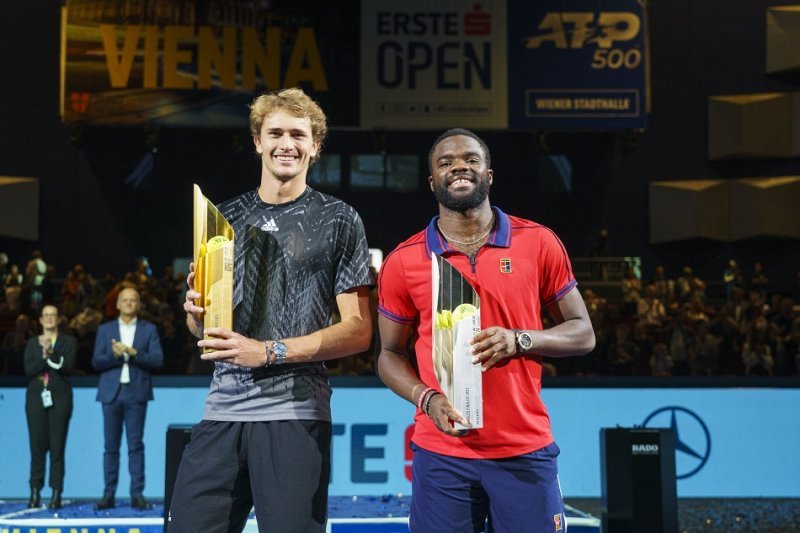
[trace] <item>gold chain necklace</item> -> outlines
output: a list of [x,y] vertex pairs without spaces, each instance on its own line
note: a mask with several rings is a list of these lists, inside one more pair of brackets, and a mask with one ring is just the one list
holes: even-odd
[[489,234],[493,228],[494,222],[493,218],[486,232],[472,241],[468,242],[459,241],[447,236],[442,229],[439,223],[438,219],[436,223],[438,229],[444,238],[448,241],[452,243],[457,244],[464,246],[470,246],[475,244],[479,242],[485,238]]

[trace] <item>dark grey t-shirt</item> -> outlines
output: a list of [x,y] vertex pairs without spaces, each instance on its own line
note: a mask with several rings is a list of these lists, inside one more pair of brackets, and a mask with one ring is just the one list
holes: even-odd
[[[235,237],[234,298],[234,331],[259,340],[276,340],[307,335],[330,325],[336,295],[357,287],[371,284],[368,248],[362,221],[354,209],[340,200],[307,187],[302,195],[290,203],[275,205],[262,202],[255,189],[218,206],[219,210],[232,225]],[[204,419],[223,421],[256,421],[296,419],[329,421],[331,389],[322,363],[285,364],[253,369],[217,362],[205,407]]]

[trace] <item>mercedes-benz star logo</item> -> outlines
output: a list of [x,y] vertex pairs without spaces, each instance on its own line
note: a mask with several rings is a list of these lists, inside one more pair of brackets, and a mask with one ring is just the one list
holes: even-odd
[[642,426],[651,428],[662,427],[669,427],[674,432],[676,441],[676,478],[681,479],[691,477],[704,467],[709,457],[711,450],[711,442],[710,433],[705,423],[696,413],[683,407],[675,406],[667,406],[652,412],[644,421]]

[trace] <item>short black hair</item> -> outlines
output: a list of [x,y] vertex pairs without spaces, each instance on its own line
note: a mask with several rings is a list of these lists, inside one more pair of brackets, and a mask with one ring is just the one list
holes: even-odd
[[469,130],[461,128],[452,128],[441,134],[434,142],[429,151],[428,160],[429,171],[432,176],[433,172],[433,163],[432,159],[434,151],[439,144],[448,138],[456,136],[464,136],[469,137],[477,141],[483,150],[486,161],[487,168],[491,168],[491,158],[489,149],[485,142],[476,134]]

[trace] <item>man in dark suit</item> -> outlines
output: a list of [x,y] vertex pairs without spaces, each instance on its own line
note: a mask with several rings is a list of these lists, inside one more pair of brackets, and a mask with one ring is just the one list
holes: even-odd
[[96,400],[102,402],[105,446],[104,457],[104,477],[105,485],[103,497],[94,507],[98,510],[114,508],[119,469],[119,453],[123,424],[127,439],[129,471],[131,479],[130,493],[132,508],[145,509],[151,506],[143,497],[144,483],[144,453],[143,434],[147,404],[153,398],[152,383],[150,371],[162,367],[163,355],[156,327],[151,323],[137,319],[140,303],[139,293],[134,288],[124,288],[117,298],[118,320],[108,322],[100,326],[97,333],[92,363],[94,368],[101,372]]

